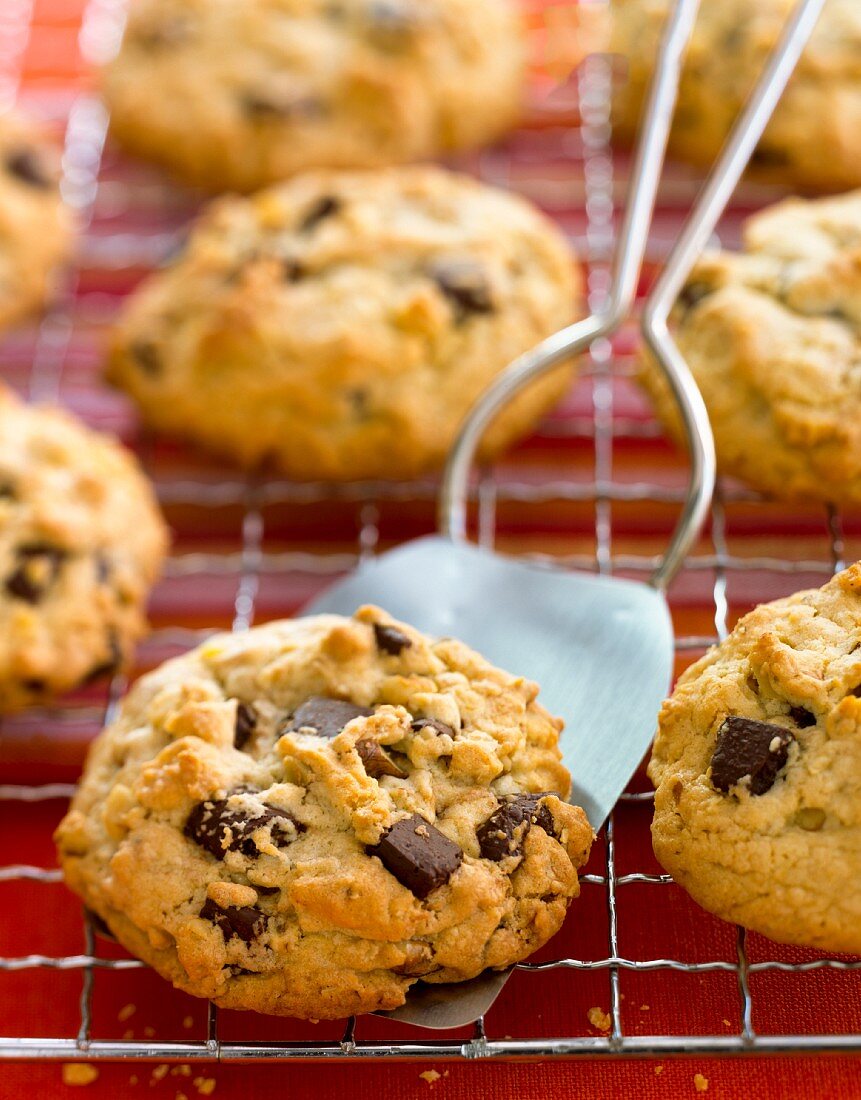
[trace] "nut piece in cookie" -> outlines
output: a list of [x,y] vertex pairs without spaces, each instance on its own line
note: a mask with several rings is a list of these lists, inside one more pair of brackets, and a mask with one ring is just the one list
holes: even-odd
[[373,607],[362,607],[352,619],[325,615],[268,624],[240,634],[218,636],[139,680],[93,748],[81,784],[56,837],[66,881],[117,940],[181,989],[231,1008],[320,1019],[398,1007],[413,983],[466,981],[487,968],[507,968],[539,948],[561,927],[593,836],[582,810],[563,801],[571,785],[557,746],[560,724],[538,704],[536,685],[494,667],[457,641],[430,638]]
[[803,592],[759,607],[740,620],[730,636],[682,674],[671,697],[663,705],[648,774],[656,786],[652,839],[657,860],[696,901],[713,914],[777,940],[824,950],[861,954],[861,779],[861,584],[861,563],[857,563],[817,590]]

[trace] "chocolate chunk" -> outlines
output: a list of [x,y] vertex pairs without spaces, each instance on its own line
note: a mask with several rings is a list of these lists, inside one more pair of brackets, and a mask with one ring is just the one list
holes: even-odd
[[89,908],[85,908],[85,915],[95,933],[104,938],[116,942],[115,937],[106,923],[100,915]]
[[94,557],[94,564],[97,583],[102,584],[106,584],[110,580],[113,570],[112,563],[106,554],[99,552]]
[[83,684],[88,685],[102,678],[115,675],[123,663],[123,654],[116,631],[112,630],[108,633],[107,643],[108,657],[95,665],[85,677]]
[[469,315],[488,314],[494,312],[494,305],[485,270],[481,264],[471,260],[439,260],[430,268],[430,274],[444,295],[450,300],[454,307],[458,323],[465,321]]
[[200,912],[200,917],[213,923],[219,928],[226,943],[234,936],[249,944],[264,932],[266,925],[266,915],[258,909],[249,906],[221,908],[212,899],[208,898]]
[[403,885],[419,898],[425,898],[434,890],[448,882],[463,860],[463,850],[418,814],[397,821],[382,837],[378,845],[367,848],[368,854],[377,856],[389,872]]
[[778,167],[785,167],[792,161],[789,152],[773,147],[765,146],[760,144],[753,153],[750,160],[750,165],[769,168]]
[[526,836],[533,825],[538,825],[551,837],[556,836],[551,813],[542,800],[546,796],[542,794],[515,795],[502,802],[498,808],[476,831],[482,857],[499,862],[507,857],[521,855]]
[[364,739],[357,742],[355,747],[363,763],[367,775],[373,778],[379,778],[383,776],[390,776],[402,779],[406,778],[406,773],[400,769],[388,755],[379,743],[371,739]]
[[687,310],[692,308],[712,293],[715,288],[709,283],[694,280],[686,284],[679,295],[677,302]]
[[296,833],[304,833],[306,827],[286,811],[264,803],[262,810],[249,816],[240,808],[230,809],[230,797],[226,799],[204,801],[193,808],[184,828],[184,835],[218,859],[223,860],[228,851],[238,851],[251,859],[260,854],[253,838],[254,832],[261,828],[269,827],[272,843],[277,847],[287,847],[295,838]]
[[234,737],[234,747],[239,750],[243,750],[256,729],[257,715],[253,706],[240,702],[237,706]]
[[175,16],[168,19],[164,19],[138,31],[137,38],[138,43],[144,48],[153,50],[176,47],[190,40],[192,36],[192,25],[190,20],[181,16]]
[[55,180],[51,171],[43,158],[36,150],[26,147],[21,147],[10,151],[6,154],[4,162],[7,172],[22,182],[41,190],[51,190],[55,185]]
[[47,685],[45,680],[40,678],[28,678],[21,681],[23,687],[28,691],[35,694],[42,694],[46,689]]
[[418,21],[416,12],[400,0],[375,0],[367,9],[367,21],[369,36],[373,44],[380,49],[393,52],[402,50],[408,45],[416,29]]
[[252,888],[261,896],[271,896],[279,893],[281,887],[271,887],[260,885],[255,883],[251,883]]
[[278,95],[273,92],[268,93],[263,91],[251,90],[242,94],[239,99],[239,105],[243,113],[253,120],[264,122],[269,121],[275,122],[298,118],[311,118],[323,114],[323,104],[317,99],[309,96],[301,97],[290,95]]
[[375,623],[373,627],[376,644],[379,650],[388,654],[398,656],[404,649],[411,648],[413,644],[412,640],[405,634],[393,626],[383,625]]
[[322,197],[312,204],[299,226],[299,232],[306,233],[312,230],[323,221],[339,212],[342,207],[342,201],[334,196],[328,195]]
[[305,270],[300,262],[292,258],[284,258],[282,261],[282,267],[284,282],[293,283],[300,281],[305,275]]
[[284,731],[293,731],[305,728],[311,729],[318,737],[333,738],[338,735],[351,720],[358,717],[367,717],[373,715],[373,710],[340,700],[324,697],[312,697],[300,706],[283,727]]
[[65,551],[48,545],[36,544],[19,547],[16,552],[17,566],[5,581],[6,592],[10,595],[34,605],[39,603],[47,591],[57,578],[60,568],[67,555]]
[[780,771],[787,762],[788,748],[794,737],[790,731],[780,726],[736,716],[726,717],[718,732],[716,745],[711,762],[711,782],[716,789],[726,792],[745,778],[750,777],[750,792],[760,796],[772,787]]
[[17,499],[17,492],[15,486],[9,481],[4,479],[0,481],[0,500],[9,500],[13,501]]
[[428,728],[434,729],[437,733],[455,738],[456,734],[454,730],[448,725],[439,720],[435,719],[422,718],[416,720],[411,723],[411,729],[415,732],[419,732],[423,729]]
[[817,721],[815,715],[805,708],[795,706],[791,706],[789,712],[790,716],[797,725],[801,728],[808,728],[815,725]]
[[160,356],[156,347],[152,342],[145,340],[133,340],[128,348],[128,352],[135,363],[144,373],[152,377],[158,376],[162,369]]

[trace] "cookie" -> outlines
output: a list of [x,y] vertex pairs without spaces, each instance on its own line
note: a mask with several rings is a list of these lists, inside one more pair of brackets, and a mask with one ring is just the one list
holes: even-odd
[[[813,201],[791,200],[773,206],[747,221],[742,253],[723,252],[706,255],[692,273],[671,318],[676,340],[699,386],[712,421],[720,470],[775,498],[849,504],[861,502],[861,392],[858,365],[861,355],[861,190],[838,197]],[[676,407],[655,363],[644,352],[639,377],[653,397],[660,417],[677,438],[681,433]]]
[[179,178],[203,189],[252,191],[309,168],[373,167],[423,159],[492,142],[510,128],[519,117],[524,83],[524,33],[514,0],[227,0],[140,0],[132,9],[121,52],[103,73],[103,92],[112,116],[112,134],[131,152],[161,164]]
[[[147,281],[128,302],[113,347],[108,375],[137,401],[145,421],[160,430],[189,438],[250,468],[266,463],[297,479],[409,478],[439,468],[471,403],[511,360],[572,320],[581,281],[561,233],[524,200],[443,169],[409,167],[374,171],[310,173],[252,197],[216,200],[195,227],[183,256]],[[487,432],[483,454],[488,458],[528,431],[567,387],[571,371],[562,367],[525,392]]]
[[857,563],[818,590],[803,592],[757,608],[740,621],[729,637],[684,673],[663,709],[648,775],[656,785],[653,843],[658,860],[701,906],[721,917],[780,941],[831,951],[861,953],[861,699],[861,563]]
[[522,960],[557,932],[578,889],[577,871],[587,858],[593,834],[581,809],[565,803],[570,777],[560,762],[558,736],[561,725],[536,702],[537,686],[499,670],[457,641],[430,639],[368,606],[349,619],[329,615],[272,623],[241,634],[221,635],[137,681],[114,722],[94,744],[77,794],[56,836],[66,881],[123,944],[181,989],[230,1008],[317,1019],[395,1008],[415,982],[454,982]]
[[[861,185],[861,7],[856,0],[828,0],[811,38],[751,162],[755,175],[815,190],[843,190]],[[669,146],[671,154],[705,168],[711,165],[788,20],[795,0],[703,0],[686,58]],[[625,57],[627,76],[620,74],[614,108],[615,132],[629,141],[635,134],[670,0],[612,0],[612,51]]]
[[165,528],[149,486],[133,458],[111,439],[92,432],[58,409],[28,407],[4,387],[0,387],[0,712],[14,711],[113,673],[125,663],[145,626],[143,608],[167,547]]
[[62,202],[59,189],[59,153],[35,123],[8,113],[0,113],[0,330],[18,322],[43,307],[49,298],[56,269],[67,257],[71,249],[72,225],[70,214]]

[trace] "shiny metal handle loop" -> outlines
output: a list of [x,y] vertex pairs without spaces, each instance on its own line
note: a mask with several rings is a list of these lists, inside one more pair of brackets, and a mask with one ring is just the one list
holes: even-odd
[[[624,216],[613,261],[611,288],[606,302],[598,312],[558,332],[515,360],[485,391],[462,426],[442,478],[438,520],[440,532],[456,541],[466,541],[467,499],[470,469],[477,447],[489,423],[520,390],[564,361],[583,352],[597,339],[611,336],[631,313],[650,226],[678,87],[682,57],[695,20],[700,0],[677,0],[663,33],[641,126]],[[691,472],[684,506],[667,551],[650,582],[661,591],[669,584],[698,534],[710,506],[715,480],[714,442],[705,406],[684,360],[670,337],[666,324],[670,308],[727,203],[796,64],[825,0],[801,0],[708,180],[647,303],[643,330],[680,408],[691,459]]]

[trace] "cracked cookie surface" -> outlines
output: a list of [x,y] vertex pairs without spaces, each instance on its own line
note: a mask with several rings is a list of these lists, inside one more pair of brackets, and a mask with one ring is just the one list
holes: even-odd
[[[856,0],[828,0],[798,65],[752,159],[752,172],[761,177],[816,190],[836,191],[861,185],[861,7]],[[702,0],[686,57],[669,145],[672,154],[706,168],[711,166],[795,6],[792,0]],[[612,0],[611,50],[626,58],[629,80],[620,77],[614,104],[614,129],[629,141],[635,134],[669,4],[667,0]]]
[[[745,223],[744,251],[707,254],[695,267],[671,316],[674,335],[701,391],[712,422],[720,470],[775,498],[840,504],[861,502],[861,190],[837,197],[812,201],[790,200],[764,210]],[[676,406],[653,360],[643,352],[639,377],[654,399],[660,418],[678,438],[680,430]]]
[[372,167],[425,159],[454,150],[483,145],[505,133],[519,118],[524,85],[524,32],[514,0],[175,0],[140,0],[132,8],[121,52],[103,73],[103,91],[112,115],[112,133],[132,152],[162,164],[180,178],[205,189],[251,191],[309,168]]
[[[523,199],[438,168],[402,168],[379,171],[310,173],[248,199],[228,198],[215,201],[193,230],[184,254],[133,294],[116,334],[109,376],[134,397],[148,423],[228,455],[246,467],[267,464],[299,479],[409,478],[441,467],[462,419],[480,393],[511,360],[574,319],[580,287],[579,274],[561,232]],[[486,432],[482,453],[489,458],[526,433],[568,386],[571,371],[565,365],[522,393]]]
[[57,267],[66,259],[71,249],[72,233],[71,215],[62,202],[59,186],[59,152],[35,122],[10,113],[0,113],[0,329],[20,321],[44,306],[50,296],[52,279]]
[[56,836],[66,880],[122,943],[180,988],[226,1007],[318,1019],[395,1008],[415,981],[452,982],[523,959],[557,932],[578,889],[577,870],[586,860],[593,835],[582,810],[563,801],[571,779],[559,760],[558,723],[536,702],[537,686],[498,670],[456,640],[433,641],[373,608],[362,608],[352,620],[329,615],[269,624],[242,634],[221,635],[140,680],[91,751],[80,788]]
[[145,628],[144,605],[166,550],[166,531],[152,493],[134,458],[113,440],[91,431],[60,410],[28,406],[0,385],[0,712],[14,711],[115,672],[130,656],[134,644]]
[[728,638],[685,672],[663,708],[648,774],[656,786],[653,844],[658,860],[700,905],[719,916],[779,941],[828,950],[861,954],[861,569],[858,562],[824,586],[758,607],[740,621]]

